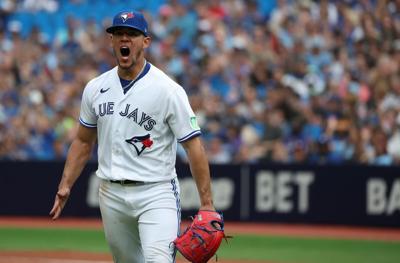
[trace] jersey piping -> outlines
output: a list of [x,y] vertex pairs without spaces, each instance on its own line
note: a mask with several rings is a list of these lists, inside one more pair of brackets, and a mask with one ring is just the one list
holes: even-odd
[[195,130],[197,131],[194,131],[187,135],[179,139],[178,140],[179,143],[186,141],[197,136],[201,135],[201,131],[199,130]]
[[79,122],[84,126],[90,128],[97,128],[97,125],[95,124],[90,124],[82,120],[81,116],[79,119]]
[[142,71],[136,79],[130,83],[125,87],[123,87],[123,91],[125,95],[133,86],[136,82],[142,78],[149,72],[151,65],[146,61],[145,65]]

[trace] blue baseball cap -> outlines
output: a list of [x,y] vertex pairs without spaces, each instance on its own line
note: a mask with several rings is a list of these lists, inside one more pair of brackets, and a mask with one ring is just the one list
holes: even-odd
[[113,24],[109,27],[105,31],[112,34],[117,28],[125,27],[130,28],[132,28],[140,31],[146,36],[148,36],[148,25],[142,13],[141,13],[134,11],[122,11],[115,15],[113,19]]

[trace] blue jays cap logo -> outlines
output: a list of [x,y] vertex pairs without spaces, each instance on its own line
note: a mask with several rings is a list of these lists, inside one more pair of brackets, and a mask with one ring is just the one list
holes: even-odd
[[123,22],[125,22],[129,19],[134,17],[134,16],[133,12],[125,12],[127,13],[122,13],[120,16]]

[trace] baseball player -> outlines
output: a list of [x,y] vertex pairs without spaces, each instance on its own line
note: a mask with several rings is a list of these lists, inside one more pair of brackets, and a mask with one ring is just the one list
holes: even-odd
[[102,179],[99,191],[99,202],[105,234],[115,262],[122,263],[139,263],[143,262],[166,263],[175,261],[175,250],[172,243],[178,234],[180,221],[180,190],[175,168],[177,142],[181,143],[186,151],[192,174],[196,183],[201,202],[200,210],[214,210],[211,193],[209,166],[205,152],[199,137],[201,133],[184,89],[159,69],[144,59],[145,49],[149,47],[151,41],[146,20],[141,13],[134,11],[119,12],[114,18],[112,26],[106,29],[110,36],[112,48],[118,65],[114,68],[90,81],[84,89],[79,120],[80,124],[76,137],[71,144],[53,207],[50,212],[53,219],[57,219],[66,203],[72,187],[90,157],[97,138],[98,146],[98,165],[97,176]]

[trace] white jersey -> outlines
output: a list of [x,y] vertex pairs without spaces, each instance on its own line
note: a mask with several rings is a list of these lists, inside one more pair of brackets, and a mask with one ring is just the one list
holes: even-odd
[[190,106],[187,95],[182,87],[153,65],[147,62],[142,72],[132,84],[133,86],[124,94],[117,71],[117,67],[106,72],[89,82],[83,92],[80,115],[80,123],[86,127],[97,128],[98,144],[98,167],[97,174],[100,178],[114,180],[134,180],[148,182],[166,181],[176,177],[175,166],[177,142],[182,142],[200,134],[200,129],[197,124],[195,115]]

